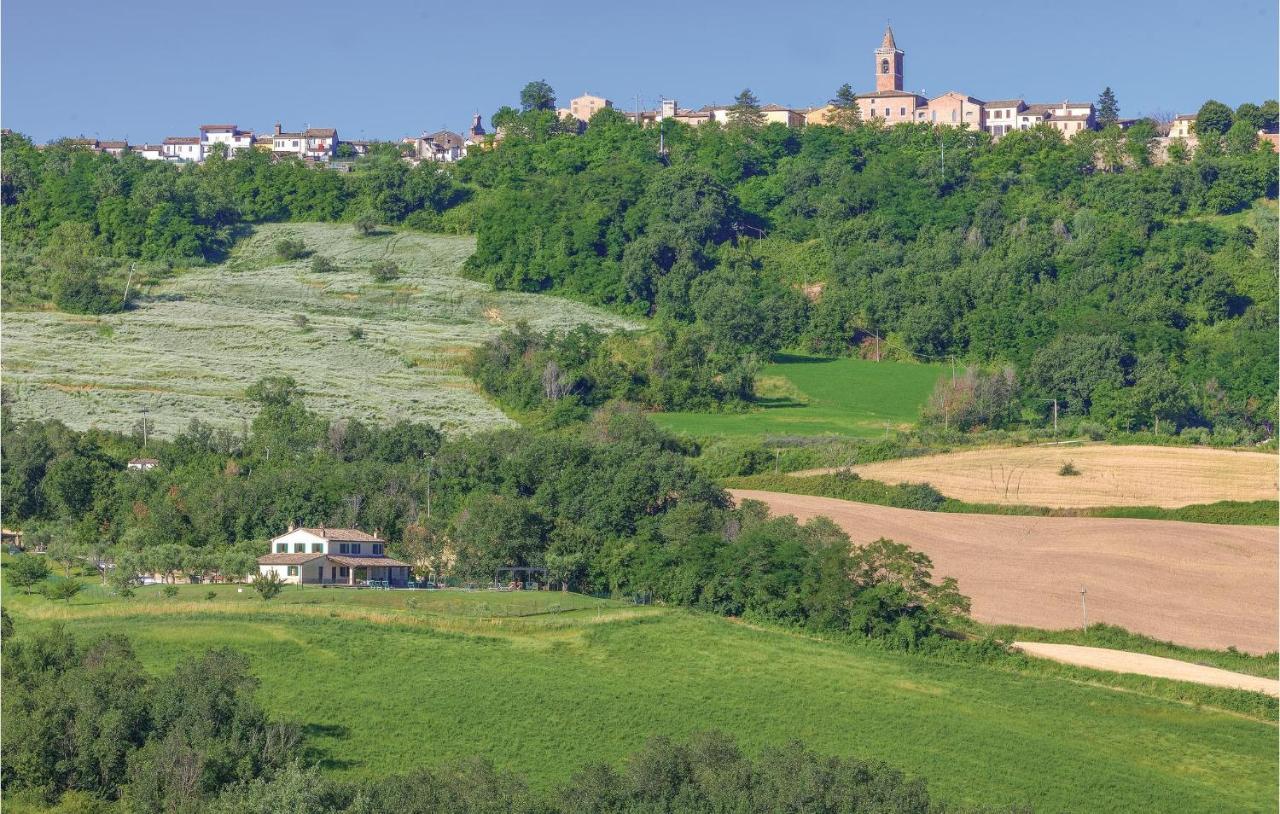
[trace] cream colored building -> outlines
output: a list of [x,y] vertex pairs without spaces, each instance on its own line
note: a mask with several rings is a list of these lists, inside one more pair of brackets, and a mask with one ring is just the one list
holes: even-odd
[[761,108],[766,124],[779,123],[792,128],[799,128],[805,126],[805,114],[784,106],[769,103]]
[[570,106],[563,111],[582,122],[588,122],[593,115],[600,110],[613,107],[612,101],[605,98],[585,93],[580,96],[570,100]]
[[342,528],[290,528],[288,532],[273,539],[270,553],[257,558],[260,577],[274,574],[283,582],[290,584],[363,586],[373,584],[383,587],[406,587],[409,581],[409,564],[385,556],[384,543],[380,538],[356,529]]
[[916,121],[928,123],[933,125],[957,127],[968,129],[981,130],[984,126],[984,105],[982,101],[970,96],[953,91],[950,91],[928,101],[927,105],[916,111]]
[[1177,116],[1170,125],[1169,137],[1174,138],[1181,138],[1185,139],[1194,136],[1194,127],[1196,120],[1196,114],[1183,114]]

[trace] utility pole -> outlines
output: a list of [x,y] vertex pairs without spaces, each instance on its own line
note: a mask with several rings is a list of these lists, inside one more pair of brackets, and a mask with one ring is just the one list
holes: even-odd
[[875,338],[875,360],[877,363],[881,361],[880,343],[880,339],[878,331],[872,334]]
[[955,357],[951,356],[951,383],[953,390],[956,384],[956,376]]
[[147,416],[149,412],[149,408],[143,406],[140,410],[142,415],[141,424],[142,429],[144,450],[146,449],[148,441],[148,420]]
[[434,457],[432,456],[428,458],[427,474],[426,497],[426,508],[427,518],[431,519],[431,478],[434,461]]
[[1058,420],[1059,406],[1057,398],[1053,399],[1053,427],[1054,437],[1056,438],[1058,431]]
[[136,263],[131,263],[129,274],[127,280],[122,303],[122,307],[128,305],[128,296],[131,285],[132,277],[136,268]]
[[1082,611],[1082,629],[1087,630],[1088,625],[1087,618],[1086,589],[1082,584],[1080,591]]

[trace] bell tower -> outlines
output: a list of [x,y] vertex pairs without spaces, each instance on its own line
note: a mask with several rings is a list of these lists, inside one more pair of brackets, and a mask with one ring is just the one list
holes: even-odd
[[903,87],[903,70],[904,54],[896,45],[891,27],[886,25],[886,30],[880,47],[875,50],[875,65],[876,91],[901,91]]

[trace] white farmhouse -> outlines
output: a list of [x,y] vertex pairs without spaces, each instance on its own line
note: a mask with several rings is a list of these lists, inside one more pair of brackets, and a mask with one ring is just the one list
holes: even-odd
[[388,587],[405,587],[409,580],[409,564],[385,556],[385,542],[378,537],[356,529],[327,527],[295,528],[271,540],[271,552],[258,558],[259,576],[275,573],[284,583],[310,585],[366,586],[372,584]]

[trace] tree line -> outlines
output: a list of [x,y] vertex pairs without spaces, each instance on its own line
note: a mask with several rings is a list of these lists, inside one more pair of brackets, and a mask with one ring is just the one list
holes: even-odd
[[146,452],[161,464],[146,472],[126,470],[124,462],[141,452],[141,437],[95,431],[74,432],[57,422],[4,422],[0,471],[5,493],[4,521],[50,543],[53,558],[69,563],[93,561],[110,568],[117,591],[128,591],[138,572],[240,576],[291,523],[380,531],[392,551],[418,566],[419,572],[481,584],[491,583],[499,566],[544,566],[553,585],[586,593],[648,594],[658,601],[799,627],[874,637],[894,646],[914,648],[969,611],[951,578],[934,580],[928,558],[890,540],[857,546],[831,521],[771,517],[761,504],[732,505],[726,493],[689,460],[696,448],[658,430],[639,410],[611,402],[584,421],[553,430],[504,430],[447,440],[429,426],[405,423],[379,429],[353,421],[326,421],[305,408],[303,393],[288,379],[266,379],[250,389],[259,411],[246,435],[214,430],[198,422],[171,441],[150,441]]

